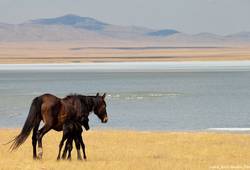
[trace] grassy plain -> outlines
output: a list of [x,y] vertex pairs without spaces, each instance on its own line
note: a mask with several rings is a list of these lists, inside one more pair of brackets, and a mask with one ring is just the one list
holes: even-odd
[[99,169],[118,170],[129,169],[133,170],[152,169],[156,170],[161,169],[175,169],[179,170],[184,169],[200,170],[205,169],[250,169],[250,136],[246,134],[220,133],[208,132],[144,132],[113,130],[92,130],[84,133],[84,140],[86,145],[87,161],[77,161],[75,149],[73,149],[72,157],[72,161],[56,161],[59,142],[62,134],[54,131],[49,132],[44,138],[44,154],[43,160],[35,161],[32,158],[31,136],[16,152],[8,152],[9,146],[2,145],[19,133],[19,129],[0,129],[0,169],[31,170],[39,169],[40,170],[71,169],[86,169],[84,170],[93,169],[97,170]]

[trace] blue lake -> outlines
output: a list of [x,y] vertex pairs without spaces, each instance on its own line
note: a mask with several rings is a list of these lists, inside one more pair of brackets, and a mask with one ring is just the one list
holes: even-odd
[[90,124],[91,128],[97,128],[143,130],[161,131],[182,130],[205,130],[209,128],[230,128],[234,127],[241,128],[250,127],[250,71],[215,71],[211,72],[207,71],[171,72],[121,72],[117,73],[113,72],[55,71],[0,71],[0,127],[21,127],[26,119],[31,102],[33,98],[44,93],[52,93],[63,98],[66,94],[75,93],[94,95],[98,92],[102,93],[107,92],[107,109],[109,117],[109,122],[103,125],[93,113],[90,117]]

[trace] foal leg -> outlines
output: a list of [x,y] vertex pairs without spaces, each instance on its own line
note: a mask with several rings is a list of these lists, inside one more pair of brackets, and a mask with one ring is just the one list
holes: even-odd
[[38,158],[41,159],[42,159],[43,152],[42,147],[42,138],[51,128],[49,126],[45,125],[38,131],[37,135],[38,143]]
[[80,151],[80,142],[78,138],[77,137],[76,135],[74,138],[75,144],[77,151],[77,158],[78,160],[82,160],[82,157]]
[[70,143],[70,137],[67,137],[67,140],[65,145],[64,148],[62,156],[62,159],[66,159],[66,156],[70,146],[69,147]]
[[57,158],[57,160],[60,160],[61,150],[66,139],[67,139],[65,134],[63,134],[62,140],[60,142],[59,146],[59,150]]
[[68,146],[67,145],[68,151],[68,155],[67,159],[70,160],[71,160],[71,152],[73,148],[73,138],[70,138]]
[[84,143],[81,135],[79,135],[78,138],[80,142],[83,152],[83,158],[86,160],[87,159],[85,151],[85,144]]

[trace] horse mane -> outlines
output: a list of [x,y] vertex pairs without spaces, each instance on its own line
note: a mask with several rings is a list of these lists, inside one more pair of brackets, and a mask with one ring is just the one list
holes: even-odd
[[83,99],[90,98],[94,98],[97,96],[93,95],[84,95],[76,93],[71,93],[69,94],[65,97],[62,99],[67,99],[65,100],[72,98],[77,98],[82,100]]
[[83,104],[88,111],[91,110],[92,110],[92,108],[95,103],[94,104],[92,99],[91,101],[91,98],[95,98],[97,96],[91,96],[83,95],[76,93],[72,93],[68,95],[64,98],[63,99],[63,100],[67,100],[71,99],[75,100],[79,100],[81,104]]
[[83,95],[76,93],[71,93],[69,94],[65,97],[63,98],[66,99],[77,97],[78,99],[79,96],[83,96]]

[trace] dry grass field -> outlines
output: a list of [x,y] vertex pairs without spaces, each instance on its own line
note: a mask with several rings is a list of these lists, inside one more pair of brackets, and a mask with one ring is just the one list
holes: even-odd
[[31,136],[16,152],[8,152],[8,146],[2,145],[9,140],[20,131],[16,129],[0,129],[0,169],[31,170],[75,169],[84,169],[85,170],[92,169],[99,170],[97,169],[118,170],[129,169],[133,170],[152,169],[156,170],[161,169],[179,170],[184,169],[195,169],[199,170],[206,169],[250,169],[250,136],[246,134],[218,133],[208,132],[145,132],[125,131],[107,130],[103,131],[99,130],[94,130],[83,133],[86,146],[87,161],[77,161],[75,149],[72,154],[72,161],[56,161],[59,142],[62,134],[57,132],[52,131],[44,137],[44,154],[43,160],[34,161],[32,157]]
[[138,44],[123,43],[121,44],[117,43],[113,44],[107,43],[90,43],[86,44],[78,42],[67,43],[61,42],[37,42],[23,43],[0,43],[0,63],[3,64],[9,63],[13,64],[24,63],[72,63],[95,62],[130,62],[137,61],[135,62],[148,61],[214,61],[237,60],[250,60],[250,50],[249,46],[235,47],[219,47],[213,48],[214,47],[195,48],[185,47],[177,48],[146,48],[149,47],[166,47],[166,45]]

